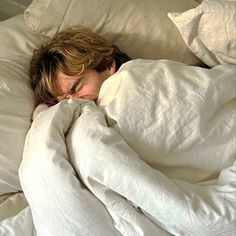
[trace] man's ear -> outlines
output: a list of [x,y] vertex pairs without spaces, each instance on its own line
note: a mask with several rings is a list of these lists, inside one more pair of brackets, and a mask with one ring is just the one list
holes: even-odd
[[116,71],[116,65],[115,60],[113,60],[112,64],[109,69],[109,74],[111,75],[115,73]]

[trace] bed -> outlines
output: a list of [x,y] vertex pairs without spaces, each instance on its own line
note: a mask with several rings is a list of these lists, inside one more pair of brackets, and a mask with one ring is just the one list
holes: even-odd
[[[78,236],[86,235],[163,236],[174,235],[199,236],[236,235],[236,51],[236,2],[232,0],[207,0],[203,1],[189,0],[119,0],[34,0],[24,13],[0,23],[1,54],[0,59],[0,236]],[[117,72],[104,82],[100,92],[98,105],[91,101],[76,99],[65,100],[50,108],[36,107],[34,94],[29,83],[29,63],[33,50],[58,31],[73,25],[81,25],[89,28],[114,42],[133,59],[123,65]]]

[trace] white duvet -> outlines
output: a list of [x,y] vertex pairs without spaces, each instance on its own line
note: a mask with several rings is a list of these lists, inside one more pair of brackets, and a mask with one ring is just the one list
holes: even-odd
[[78,99],[63,101],[38,115],[27,136],[22,163],[20,169],[20,180],[31,210],[35,229],[38,236],[109,235],[124,235],[128,236],[139,235],[151,236],[158,235],[177,235],[206,236],[226,235],[231,236],[236,233],[236,166],[235,155],[236,141],[235,137],[236,131],[236,102],[235,98],[236,68],[232,65],[223,65],[208,69],[193,67],[167,60],[154,61],[148,60],[135,60],[127,63],[115,74],[104,83],[100,95],[98,108],[93,102]]

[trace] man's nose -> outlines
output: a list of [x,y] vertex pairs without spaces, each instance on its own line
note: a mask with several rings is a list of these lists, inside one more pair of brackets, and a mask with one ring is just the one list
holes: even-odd
[[74,94],[70,94],[66,96],[66,99],[70,99],[75,97],[75,95]]

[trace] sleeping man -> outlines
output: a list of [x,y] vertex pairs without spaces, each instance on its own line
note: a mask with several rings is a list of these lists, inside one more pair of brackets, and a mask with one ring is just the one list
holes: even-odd
[[[104,233],[112,224],[124,235],[159,235],[158,226],[166,230],[166,235],[225,235],[230,236],[236,233],[235,194],[235,135],[236,131],[235,86],[235,65],[224,64],[208,69],[168,60],[132,60],[111,43],[88,29],[80,27],[73,27],[57,34],[33,54],[30,71],[31,85],[35,92],[38,104],[45,104],[50,107],[35,119],[26,140],[23,160],[20,171],[21,184],[32,211],[36,225],[43,231],[42,235],[117,235]],[[89,222],[100,222],[95,225],[101,225],[101,233],[78,233],[78,228],[86,222],[86,215]],[[62,231],[74,229],[76,234],[67,233],[59,234],[53,225],[57,222]],[[86,197],[82,198],[85,193],[81,180],[90,192],[86,192]],[[92,231],[94,223],[90,223],[86,230]],[[52,213],[53,217],[47,220],[48,212]],[[104,218],[99,217],[103,208]]]
[[72,27],[60,32],[39,49],[35,50],[31,61],[30,76],[32,88],[35,92],[38,103],[44,103],[48,105],[53,105],[62,100],[76,97],[96,101],[102,84],[108,77],[116,72],[122,64],[130,60],[130,59],[126,54],[121,52],[119,48],[104,38],[83,27]]

